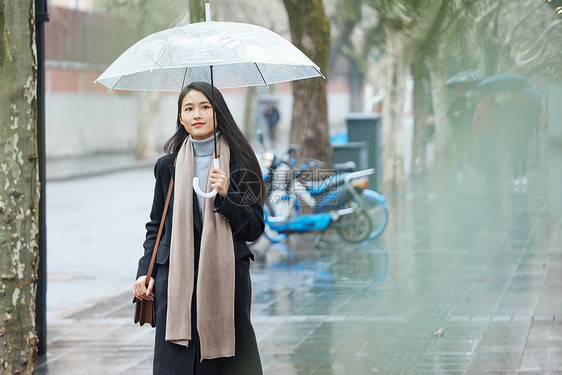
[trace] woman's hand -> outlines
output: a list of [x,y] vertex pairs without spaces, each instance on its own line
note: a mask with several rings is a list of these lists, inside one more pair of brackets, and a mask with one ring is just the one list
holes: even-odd
[[209,180],[211,184],[211,187],[216,189],[218,194],[223,197],[227,197],[226,196],[228,189],[228,178],[225,172],[217,168],[213,168],[209,177]]
[[137,299],[152,300],[154,299],[154,294],[151,289],[153,289],[155,280],[151,276],[148,288],[146,285],[146,274],[145,276],[141,276],[137,279],[133,285],[133,294]]

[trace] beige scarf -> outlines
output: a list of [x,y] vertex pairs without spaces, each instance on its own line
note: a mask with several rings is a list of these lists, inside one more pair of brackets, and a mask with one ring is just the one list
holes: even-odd
[[[214,213],[214,198],[204,199],[202,216],[203,222],[197,283],[196,288],[197,302],[197,330],[200,336],[201,352],[201,360],[223,357],[231,357],[235,354],[234,302],[235,268],[234,249],[230,225],[221,215]],[[194,283],[194,233],[193,210],[193,192],[192,183],[195,163],[193,146],[188,137],[179,151],[176,164],[172,230],[169,269],[166,341],[181,345],[188,346],[193,334],[191,330],[191,308]],[[229,176],[230,149],[223,137],[219,137],[217,144],[221,170]],[[210,183],[207,177],[204,191],[211,191]],[[212,159],[207,174],[212,170]]]

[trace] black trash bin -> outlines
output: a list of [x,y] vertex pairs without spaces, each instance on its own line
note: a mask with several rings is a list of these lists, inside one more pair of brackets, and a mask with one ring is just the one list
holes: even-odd
[[349,161],[355,161],[357,168],[357,170],[366,169],[368,165],[368,153],[367,146],[366,142],[336,142],[332,144],[333,152],[332,162],[335,164],[338,163],[343,163]]
[[352,143],[357,142],[366,142],[368,157],[367,168],[375,168],[375,174],[371,176],[369,187],[374,190],[380,190],[382,172],[381,165],[381,127],[382,119],[380,115],[375,113],[362,113],[350,115],[346,117],[346,121],[348,132],[348,142]]

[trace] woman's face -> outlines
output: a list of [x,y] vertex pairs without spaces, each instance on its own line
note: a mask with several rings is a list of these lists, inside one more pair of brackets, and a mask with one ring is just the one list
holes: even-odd
[[195,90],[190,90],[183,98],[179,116],[180,122],[192,137],[197,140],[205,139],[213,135],[213,119],[212,121],[213,110],[211,104],[207,98],[202,92]]

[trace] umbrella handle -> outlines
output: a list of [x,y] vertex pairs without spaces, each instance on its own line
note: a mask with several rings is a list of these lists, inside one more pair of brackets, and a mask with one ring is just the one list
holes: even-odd
[[[193,188],[197,195],[203,198],[205,198],[209,199],[215,197],[217,193],[217,190],[215,189],[207,193],[204,192],[200,189],[199,184],[199,178],[194,176],[193,181]],[[219,159],[215,158],[213,160],[213,168],[219,168]]]

